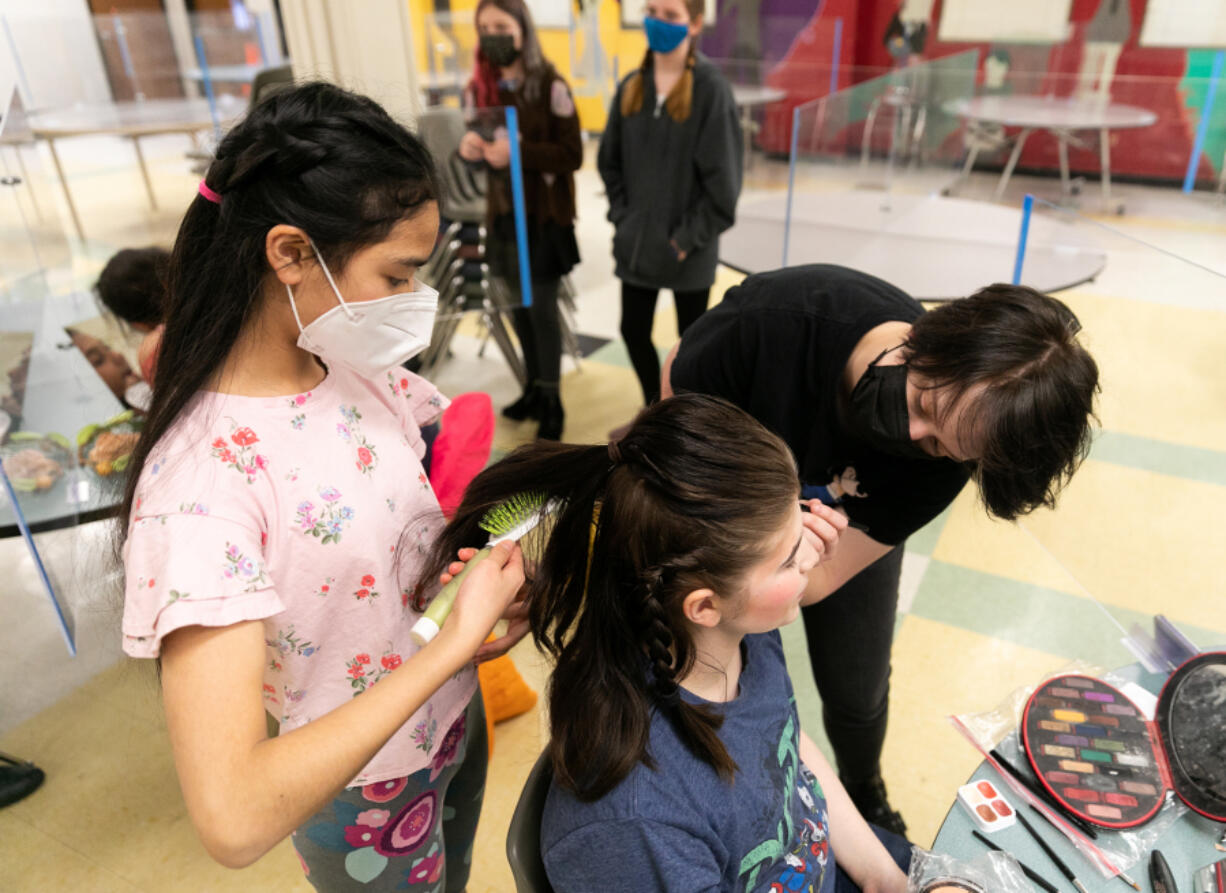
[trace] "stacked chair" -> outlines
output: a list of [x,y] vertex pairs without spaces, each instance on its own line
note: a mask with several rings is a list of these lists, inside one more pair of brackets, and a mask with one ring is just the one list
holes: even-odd
[[465,132],[463,113],[459,108],[433,107],[422,112],[417,121],[418,135],[435,159],[442,193],[440,207],[444,228],[440,243],[430,261],[420,272],[420,277],[439,291],[438,311],[430,344],[420,357],[420,370],[427,373],[435,369],[448,354],[450,342],[464,317],[469,313],[477,313],[486,340],[493,339],[521,386],[526,384],[525,367],[507,327],[505,315],[511,307],[506,288],[491,276],[485,260],[486,230],[484,224],[486,209],[485,172],[469,165],[458,156],[458,146]]

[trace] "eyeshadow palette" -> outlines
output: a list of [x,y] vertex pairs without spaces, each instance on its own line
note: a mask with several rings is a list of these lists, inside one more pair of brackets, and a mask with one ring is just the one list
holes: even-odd
[[1116,829],[1133,827],[1149,820],[1159,811],[1167,790],[1173,787],[1189,805],[1208,816],[1226,822],[1226,767],[1222,762],[1217,733],[1226,733],[1226,653],[1197,655],[1172,675],[1158,700],[1158,722],[1148,721],[1140,709],[1119,690],[1096,678],[1070,674],[1048,680],[1033,694],[1025,707],[1022,724],[1023,747],[1037,778],[1066,810],[1096,825]]
[[1014,810],[1005,798],[989,780],[984,779],[961,786],[958,790],[958,798],[981,830],[990,833],[1013,825],[1016,820]]

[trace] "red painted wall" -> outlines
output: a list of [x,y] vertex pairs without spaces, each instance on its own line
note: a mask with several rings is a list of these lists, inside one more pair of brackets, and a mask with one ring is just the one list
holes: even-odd
[[[1132,35],[1121,51],[1111,91],[1112,101],[1145,107],[1158,114],[1158,123],[1148,128],[1112,133],[1111,158],[1113,174],[1182,180],[1198,122],[1198,109],[1186,109],[1181,82],[1188,64],[1185,50],[1141,47],[1137,45],[1147,0],[1131,0]],[[899,4],[898,0],[826,0],[789,48],[786,56],[767,74],[767,83],[788,90],[788,98],[768,108],[760,138],[761,147],[773,152],[788,152],[792,107],[828,93],[835,18],[843,18],[839,88],[868,78],[893,65],[881,37]],[[1014,70],[1042,66],[1042,75],[1017,82],[1018,92],[1036,92],[1066,97],[1073,92],[1082,59],[1082,32],[1101,0],[1074,0],[1070,18],[1073,26],[1069,43],[1054,48],[1002,46],[1015,60]],[[1035,133],[1028,142],[1019,164],[1022,169],[1058,170],[1056,140],[1048,134]],[[936,2],[925,55],[929,60],[972,49],[979,49],[982,81],[982,62],[994,45],[943,43],[936,39],[942,0]],[[1070,165],[1075,171],[1094,174],[1100,169],[1097,148],[1093,145],[1070,151]],[[1199,175],[1208,179],[1215,174],[1207,159],[1202,159]]]

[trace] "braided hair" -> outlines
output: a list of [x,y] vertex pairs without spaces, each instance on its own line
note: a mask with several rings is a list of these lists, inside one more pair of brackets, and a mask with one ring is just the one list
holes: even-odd
[[[397,223],[412,216],[439,195],[433,161],[423,145],[374,101],[327,83],[313,82],[275,93],[258,105],[223,138],[204,178],[205,187],[189,206],[178,231],[168,270],[165,324],[153,397],[141,438],[130,462],[121,519],[129,520],[141,470],[152,449],[191,400],[219,370],[261,301],[270,271],[265,246],[267,231],[281,223],[299,226],[310,235],[330,268],[339,274],[356,250],[383,240]],[[118,543],[126,537],[126,523],[120,525]],[[205,196],[205,191],[221,196],[218,202]]]
[[543,555],[529,570],[528,613],[534,640],[557,661],[548,692],[551,731],[550,752],[556,779],[583,800],[595,800],[607,793],[640,763],[654,769],[649,743],[653,716],[662,716],[693,755],[729,780],[737,770],[718,734],[723,717],[718,707],[684,696],[681,685],[698,658],[684,604],[687,594],[704,588],[736,603],[746,575],[765,555],[800,494],[795,463],[785,444],[743,411],[716,397],[688,393],[658,403],[644,410],[617,445],[580,446],[539,441],[520,448],[473,479],[455,516],[437,541],[420,581],[431,582],[460,547],[483,542],[478,523],[485,511],[522,491],[537,491],[562,503]]

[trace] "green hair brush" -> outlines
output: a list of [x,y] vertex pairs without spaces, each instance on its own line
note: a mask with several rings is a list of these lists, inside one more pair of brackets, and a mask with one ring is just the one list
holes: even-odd
[[[463,570],[443,587],[411,630],[412,640],[421,647],[435,637],[451,611],[458,592],[466,576],[490,554],[494,546],[501,542],[525,540],[521,545],[527,559],[538,560],[542,556],[548,539],[550,524],[542,525],[542,521],[551,519],[559,505],[555,500],[545,504],[544,495],[536,491],[517,494],[505,502],[488,510],[477,525],[491,535],[485,547],[470,559]],[[534,530],[538,533],[529,541],[524,539]]]

